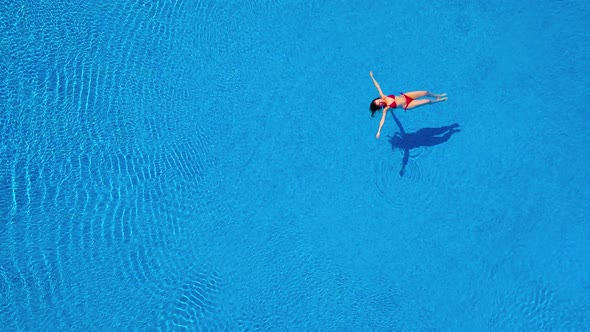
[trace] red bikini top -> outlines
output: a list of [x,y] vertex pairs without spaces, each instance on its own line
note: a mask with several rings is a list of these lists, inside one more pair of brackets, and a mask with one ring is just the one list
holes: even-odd
[[397,106],[395,99],[395,95],[390,95],[387,97],[389,97],[393,98],[393,102],[391,104],[387,105],[392,108],[396,108]]

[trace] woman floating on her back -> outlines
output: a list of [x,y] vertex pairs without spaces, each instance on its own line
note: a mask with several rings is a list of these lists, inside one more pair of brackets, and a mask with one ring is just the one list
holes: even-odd
[[[434,94],[427,91],[416,91],[403,93],[399,96],[391,95],[386,96],[382,91],[379,85],[373,76],[373,72],[371,70],[370,75],[372,80],[379,93],[380,97],[374,99],[370,104],[371,116],[374,116],[374,113],[382,108],[382,115],[378,131],[376,135],[377,140],[380,136],[380,133],[386,117],[387,110],[390,108],[403,107],[404,111],[427,104],[445,101],[447,98],[445,93],[441,94]],[[437,99],[417,99],[422,97],[434,97]]]

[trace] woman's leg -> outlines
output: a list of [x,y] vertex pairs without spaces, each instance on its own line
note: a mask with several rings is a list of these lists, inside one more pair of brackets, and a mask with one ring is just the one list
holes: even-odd
[[404,94],[413,99],[414,99],[426,96],[430,96],[438,98],[446,97],[446,93],[441,94],[437,94],[431,93],[428,91],[411,91],[413,92],[408,92]]
[[433,102],[433,100],[427,99],[422,99],[420,100],[415,100],[411,101],[408,105],[405,106],[405,109],[410,109],[424,105]]
[[411,109],[417,107],[427,104],[440,102],[445,101],[449,98],[445,97],[440,98],[438,96],[436,100],[427,99],[415,100],[414,100],[409,103],[405,108],[407,109]]

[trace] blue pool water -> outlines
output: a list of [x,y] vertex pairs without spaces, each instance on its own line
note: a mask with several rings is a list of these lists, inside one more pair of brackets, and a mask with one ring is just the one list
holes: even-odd
[[[124,330],[299,331],[590,331],[590,193],[588,116],[590,53],[587,18],[590,6],[582,1],[501,2],[448,0],[436,3],[408,1],[142,1],[113,0],[101,1],[0,1],[0,329],[6,331],[120,331]],[[372,69],[386,94],[423,89],[448,93],[449,101],[387,116],[380,140],[374,139],[379,119],[369,117],[368,105],[377,94],[368,74]]]

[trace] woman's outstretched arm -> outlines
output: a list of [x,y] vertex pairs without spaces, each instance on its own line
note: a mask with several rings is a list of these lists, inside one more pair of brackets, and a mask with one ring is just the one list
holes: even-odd
[[382,118],[381,118],[377,134],[376,133],[376,138],[379,139],[380,137],[380,133],[385,121],[386,116],[387,112],[387,110],[391,107],[387,106],[383,109],[382,114]]
[[380,87],[380,86],[373,76],[373,72],[371,71],[370,71],[370,76],[375,86],[376,87],[381,98],[385,98],[385,96]]

